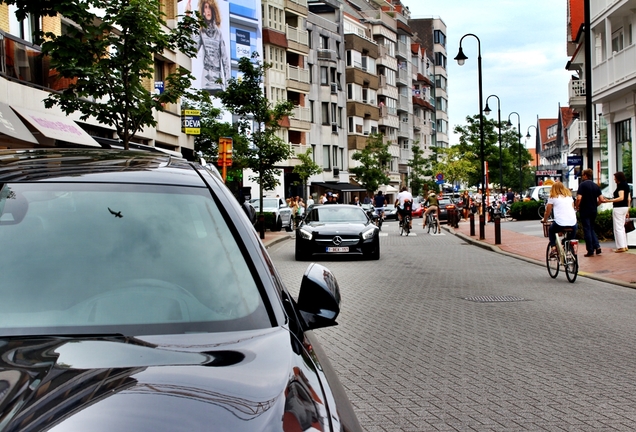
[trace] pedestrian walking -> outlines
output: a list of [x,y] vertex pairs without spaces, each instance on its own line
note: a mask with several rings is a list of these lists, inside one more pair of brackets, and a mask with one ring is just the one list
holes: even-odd
[[483,213],[482,204],[483,197],[481,189],[478,189],[476,194],[473,196],[473,200],[479,214],[480,216]]
[[625,229],[625,221],[628,214],[631,200],[631,195],[629,185],[627,182],[625,174],[619,171],[614,174],[614,181],[616,182],[617,186],[613,193],[613,199],[605,199],[606,202],[612,202],[613,206],[612,215],[614,235],[616,246],[614,252],[619,253],[628,251],[627,242],[627,235]]
[[462,195],[463,219],[468,219],[470,208],[470,198],[469,194],[467,190],[465,190]]
[[598,238],[594,230],[594,226],[597,213],[597,207],[603,200],[601,191],[598,185],[593,182],[593,170],[588,168],[583,170],[582,177],[583,181],[579,184],[575,206],[579,213],[579,217],[584,234],[584,238],[587,252],[584,257],[592,257],[595,252],[598,256],[602,252]]

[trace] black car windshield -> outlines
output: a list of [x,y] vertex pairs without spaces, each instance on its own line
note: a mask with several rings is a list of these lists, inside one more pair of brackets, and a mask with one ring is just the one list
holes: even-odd
[[337,205],[323,205],[312,210],[305,219],[306,222],[337,223],[368,223],[368,218],[363,210],[359,207],[345,207]]
[[137,326],[135,334],[154,334],[153,326],[160,325],[161,333],[249,329],[271,326],[251,269],[208,189],[170,186],[47,183],[9,183],[0,186],[0,334],[100,333],[104,332],[130,334],[125,326]]

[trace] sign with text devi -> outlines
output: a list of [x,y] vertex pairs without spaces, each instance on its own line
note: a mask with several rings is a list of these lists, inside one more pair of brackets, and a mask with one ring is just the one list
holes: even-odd
[[183,110],[181,115],[182,125],[182,132],[188,135],[200,135],[200,118],[201,110]]

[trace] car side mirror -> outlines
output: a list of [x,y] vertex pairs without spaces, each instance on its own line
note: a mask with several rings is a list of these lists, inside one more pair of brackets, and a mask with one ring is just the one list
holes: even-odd
[[313,329],[332,326],[337,324],[335,320],[340,311],[340,302],[341,300],[339,288],[336,278],[327,268],[319,264],[312,263],[305,272],[302,279],[297,303],[300,313],[304,320],[308,329]]

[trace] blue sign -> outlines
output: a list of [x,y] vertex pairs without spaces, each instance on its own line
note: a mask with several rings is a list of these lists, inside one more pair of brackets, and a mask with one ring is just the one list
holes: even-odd
[[155,94],[162,94],[164,91],[164,82],[162,81],[156,81],[154,82]]
[[443,185],[445,183],[443,179],[441,180],[436,180],[436,184],[441,185]]
[[573,166],[582,165],[582,164],[583,159],[582,156],[567,156],[567,165],[569,166]]

